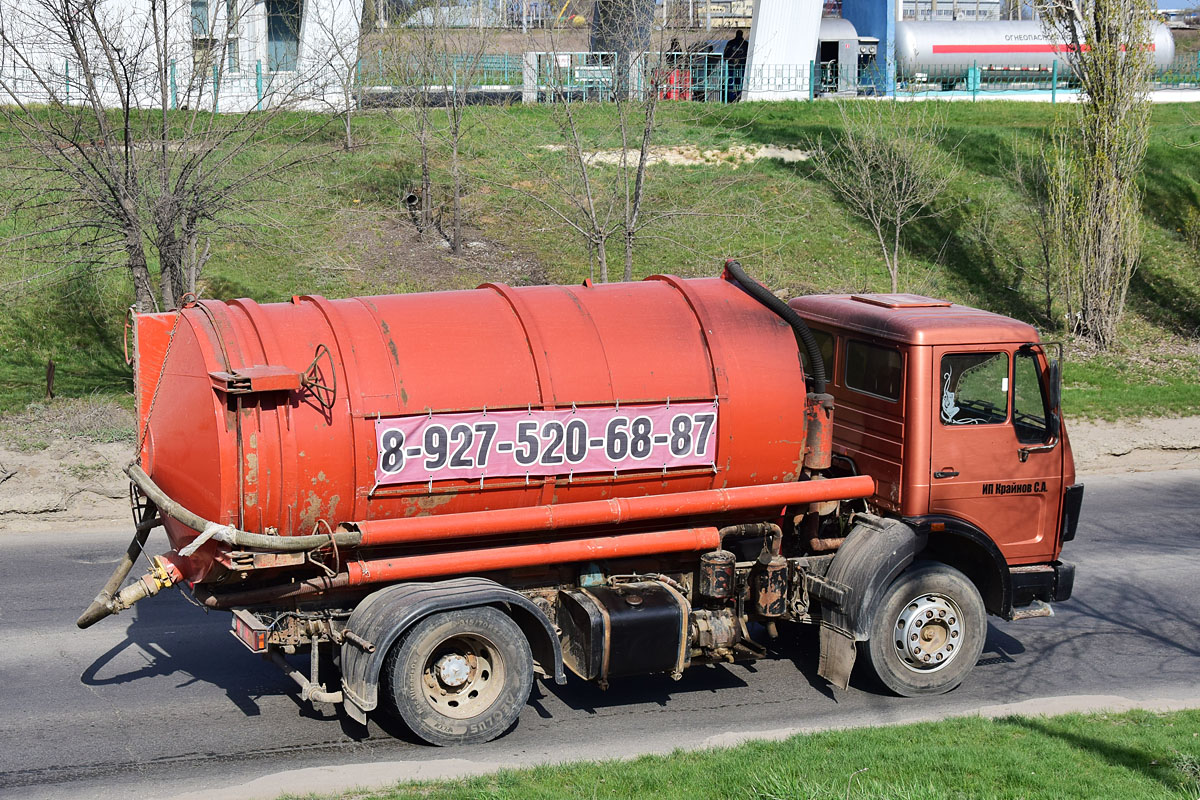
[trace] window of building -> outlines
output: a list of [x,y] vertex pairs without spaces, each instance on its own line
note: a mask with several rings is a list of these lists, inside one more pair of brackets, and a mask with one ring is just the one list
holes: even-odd
[[1008,375],[1008,355],[1004,353],[985,353],[946,354],[942,359],[940,372],[941,394],[941,422],[948,425],[995,424],[1007,421]]
[[266,0],[267,21],[267,69],[272,72],[284,72],[293,71],[297,68],[302,11],[301,0]]
[[852,340],[847,343],[844,371],[844,382],[847,387],[856,391],[875,396],[891,401],[898,401],[901,393],[903,360],[901,354],[895,349],[865,342]]
[[191,0],[191,15],[190,13],[192,39],[204,39],[209,37],[210,27],[208,0]]
[[226,44],[225,48],[226,54],[226,70],[231,73],[240,71],[239,43],[240,19],[238,0],[226,0]]

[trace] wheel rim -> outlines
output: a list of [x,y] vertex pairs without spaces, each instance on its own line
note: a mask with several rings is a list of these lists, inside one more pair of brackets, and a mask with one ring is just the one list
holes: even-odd
[[893,628],[894,643],[898,656],[908,669],[922,673],[934,672],[945,667],[953,661],[962,649],[963,627],[961,611],[953,599],[945,595],[927,592],[915,598],[900,611]]
[[499,650],[491,640],[481,634],[469,633],[448,637],[433,648],[425,662],[421,677],[422,694],[429,706],[445,717],[456,719],[469,719],[484,713],[495,701],[504,687],[505,665]]

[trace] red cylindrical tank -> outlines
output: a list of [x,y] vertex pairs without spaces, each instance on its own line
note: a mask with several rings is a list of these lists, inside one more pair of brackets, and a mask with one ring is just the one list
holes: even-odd
[[[786,323],[727,280],[656,276],[646,281],[605,285],[513,287],[490,283],[476,290],[335,300],[309,296],[278,304],[202,301],[177,312],[137,316],[135,378],[140,423],[148,428],[141,451],[142,466],[168,495],[202,517],[255,532],[298,535],[343,522],[507,508],[796,480],[804,462],[806,389],[793,332]],[[214,542],[192,556],[192,576],[203,579]],[[172,545],[182,548],[196,533],[168,520]],[[536,448],[541,459],[521,467]]]

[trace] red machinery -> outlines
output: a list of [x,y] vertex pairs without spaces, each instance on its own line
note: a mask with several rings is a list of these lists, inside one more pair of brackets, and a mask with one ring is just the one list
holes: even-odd
[[[817,319],[820,342],[797,312],[729,262],[721,278],[685,280],[662,275],[637,283],[571,287],[486,285],[472,291],[332,300],[309,296],[278,304],[200,301],[173,312],[136,316],[133,347],[140,451],[129,472],[140,518],[128,553],[78,624],[83,628],[169,586],[184,584],[209,608],[232,610],[234,634],[253,651],[270,657],[300,684],[304,700],[341,703],[360,722],[382,702],[423,739],[440,744],[486,741],[516,721],[536,671],[562,682],[567,669],[590,681],[652,672],[679,675],[689,664],[761,657],[752,622],[773,637],[777,621],[821,622],[821,674],[845,687],[859,641],[887,686],[906,695],[946,691],[962,681],[983,646],[985,610],[1011,617],[1015,605],[1069,597],[1070,565],[1025,563],[1014,573],[989,534],[948,516],[895,516],[902,499],[929,496],[928,458],[916,471],[868,473],[898,448],[927,453],[933,382],[925,339],[885,342],[894,321],[905,331],[938,324],[941,338],[952,336],[961,315],[947,304],[840,303],[862,318],[895,307],[896,320]],[[1029,411],[1016,435],[1029,453],[1056,452],[1060,426]],[[172,546],[143,578],[121,588],[151,529],[164,525]],[[1027,341],[979,344],[970,364],[1000,364],[995,347],[1032,369],[1041,351]],[[327,690],[318,675],[320,647],[334,649],[342,688]],[[1070,487],[1060,529],[1073,529],[1082,488]],[[826,394],[826,364],[839,373],[828,382],[848,411],[834,435],[834,394]],[[308,678],[283,658],[305,648],[312,654]],[[868,338],[877,341],[874,362],[852,363]],[[1008,523],[1026,512],[1005,506]]]

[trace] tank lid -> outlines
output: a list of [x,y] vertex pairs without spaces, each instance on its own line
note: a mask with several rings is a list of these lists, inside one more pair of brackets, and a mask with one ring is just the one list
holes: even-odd
[[852,300],[891,309],[910,308],[945,307],[952,306],[950,302],[914,294],[901,293],[897,294],[886,294],[852,295]]

